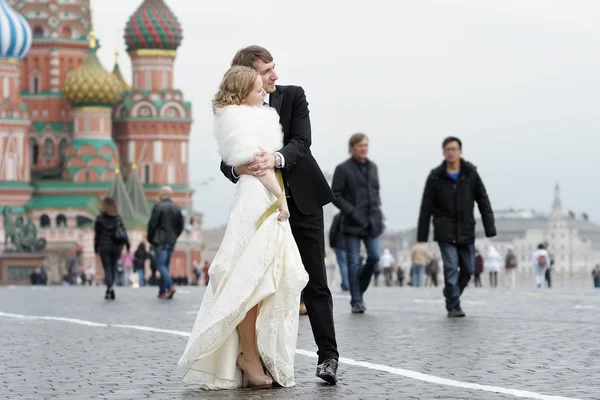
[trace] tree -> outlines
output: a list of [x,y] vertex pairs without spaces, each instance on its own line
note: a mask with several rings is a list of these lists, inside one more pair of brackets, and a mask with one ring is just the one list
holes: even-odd
[[584,212],[581,214],[581,218],[585,221],[589,221],[589,215],[585,212]]

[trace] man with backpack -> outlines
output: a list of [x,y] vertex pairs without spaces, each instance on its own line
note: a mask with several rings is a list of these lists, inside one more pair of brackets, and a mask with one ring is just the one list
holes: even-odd
[[535,270],[537,287],[540,288],[542,287],[545,280],[545,276],[547,269],[551,267],[550,255],[546,249],[544,244],[539,244],[537,249],[534,253],[532,262]]

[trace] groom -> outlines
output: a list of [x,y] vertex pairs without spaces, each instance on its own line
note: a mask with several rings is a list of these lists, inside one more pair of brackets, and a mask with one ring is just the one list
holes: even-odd
[[232,66],[244,66],[254,68],[262,77],[264,89],[267,93],[266,103],[277,110],[284,133],[284,147],[275,153],[264,153],[255,157],[252,162],[244,166],[232,168],[221,162],[221,172],[235,184],[241,174],[259,175],[272,168],[282,169],[290,215],[289,222],[303,262],[309,276],[309,281],[303,292],[303,298],[307,309],[318,351],[317,376],[333,385],[337,383],[338,354],[334,328],[332,298],[326,277],[324,235],[323,206],[333,201],[333,194],[328,184],[310,150],[311,140],[311,129],[308,106],[304,91],[300,86],[279,86],[274,84],[278,80],[272,55],[268,50],[259,46],[250,46],[238,51],[232,61]]

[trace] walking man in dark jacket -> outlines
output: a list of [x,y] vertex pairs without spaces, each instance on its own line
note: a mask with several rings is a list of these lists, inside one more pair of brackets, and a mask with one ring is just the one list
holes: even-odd
[[[348,277],[350,288],[352,313],[363,313],[367,310],[362,295],[367,289],[375,268],[380,260],[380,236],[384,229],[379,190],[379,181],[377,165],[367,158],[369,141],[366,135],[362,133],[358,133],[351,136],[349,143],[350,158],[336,167],[332,183],[332,189],[335,196],[334,204],[341,210],[341,230],[345,236],[345,243],[348,267]],[[362,270],[360,257],[361,241],[364,242],[367,252],[367,258]]]
[[147,230],[147,239],[152,245],[154,249],[157,267],[161,275],[159,287],[159,293],[158,297],[162,299],[171,299],[175,292],[169,270],[170,261],[178,238],[184,229],[184,218],[180,208],[171,200],[172,190],[168,185],[161,189],[160,196],[160,200],[153,208]]
[[492,237],[496,235],[493,211],[484,185],[474,165],[462,159],[462,142],[457,137],[448,137],[443,142],[444,163],[432,170],[427,179],[421,205],[417,237],[418,242],[427,242],[429,237],[430,220],[433,215],[434,240],[438,242],[443,260],[445,285],[444,292],[448,317],[465,317],[460,305],[460,296],[470,280],[474,269],[475,243],[475,229],[474,204],[476,201],[481,215],[486,237]]

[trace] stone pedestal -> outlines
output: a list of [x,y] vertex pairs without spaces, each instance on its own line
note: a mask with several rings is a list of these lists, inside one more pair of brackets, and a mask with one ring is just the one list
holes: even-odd
[[0,285],[26,285],[30,284],[30,273],[41,267],[45,258],[45,253],[27,253],[8,252],[0,254]]

